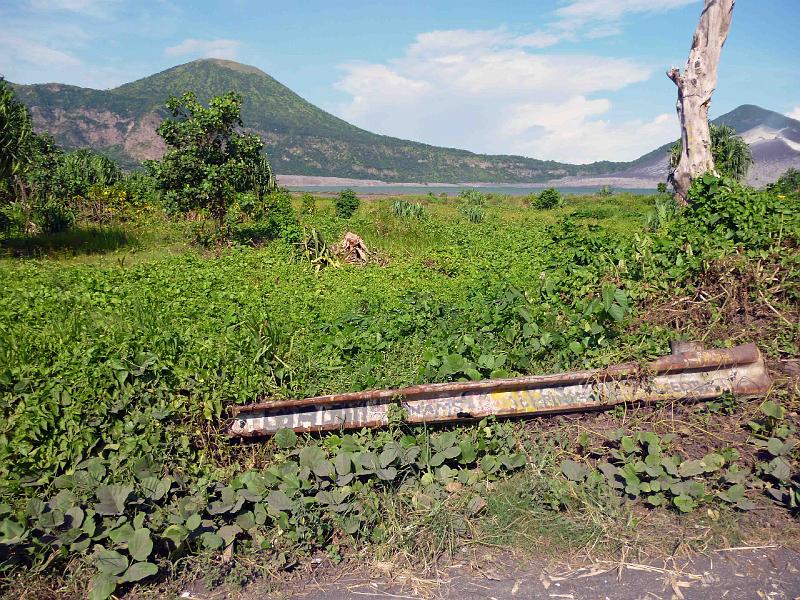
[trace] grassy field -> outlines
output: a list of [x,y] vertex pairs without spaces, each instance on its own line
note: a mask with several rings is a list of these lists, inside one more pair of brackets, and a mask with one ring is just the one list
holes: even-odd
[[[787,367],[800,353],[796,201],[765,196],[744,199],[739,213],[723,214],[711,205],[691,216],[652,217],[663,198],[629,195],[569,197],[561,208],[535,211],[521,198],[490,198],[484,222],[469,222],[456,199],[423,199],[424,218],[395,217],[391,199],[365,201],[351,220],[337,219],[328,199],[318,199],[314,214],[300,214],[300,225],[335,243],[348,230],[362,236],[373,257],[367,264],[315,269],[288,241],[206,248],[191,242],[197,222],[166,219],[154,210],[106,226],[88,225],[60,235],[0,240],[0,519],[0,563],[9,596],[30,585],[44,596],[82,597],[87,587],[165,593],[203,572],[212,583],[236,585],[258,576],[272,576],[320,551],[333,563],[370,557],[420,564],[473,545],[552,553],[595,552],[627,557],[771,540],[795,542],[798,457],[794,443],[799,395],[797,374]],[[239,445],[220,434],[229,406],[270,398],[289,398],[426,382],[538,373],[646,360],[669,352],[668,342],[677,339],[701,339],[710,346],[756,341],[770,361],[777,384],[765,401],[726,398],[704,404],[625,408],[607,413],[435,430],[391,427],[388,431]],[[358,464],[365,455],[389,453],[392,476]],[[345,454],[356,478],[337,483],[326,470]],[[671,455],[677,466],[700,461],[704,467],[673,473],[661,461]],[[132,535],[145,528],[151,544],[139,552]],[[637,466],[652,458],[661,474],[644,476]],[[130,574],[129,559],[158,569]],[[83,528],[61,514],[80,509]],[[603,462],[619,470],[609,478],[596,469]],[[169,480],[161,496],[148,487]],[[86,519],[95,519],[98,532],[85,530]],[[223,506],[229,493],[245,501]],[[118,508],[103,510],[104,493]],[[344,493],[335,503],[319,493]],[[400,448],[425,456],[407,459]],[[625,469],[638,473],[633,487]],[[663,490],[651,482],[670,480]]]

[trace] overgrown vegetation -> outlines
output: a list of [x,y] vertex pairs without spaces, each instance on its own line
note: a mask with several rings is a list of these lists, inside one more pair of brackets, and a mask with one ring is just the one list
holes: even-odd
[[[384,431],[340,432],[305,438],[284,430],[270,441],[242,445],[222,435],[230,406],[265,398],[290,398],[418,383],[514,376],[648,359],[667,353],[670,338],[700,338],[710,345],[756,341],[772,362],[800,355],[798,243],[800,212],[791,174],[770,190],[754,191],[729,178],[708,175],[694,182],[688,208],[681,211],[665,196],[602,195],[569,199],[567,208],[556,190],[541,192],[545,210],[530,211],[522,199],[489,197],[478,190],[465,190],[456,201],[411,199],[370,200],[361,207],[355,194],[344,192],[332,200],[277,191],[231,190],[221,223],[213,210],[170,212],[171,202],[147,175],[125,176],[99,157],[53,153],[51,159],[65,165],[54,199],[73,214],[73,230],[49,235],[6,227],[0,243],[0,371],[0,576],[9,595],[50,580],[71,581],[77,597],[104,598],[139,586],[192,575],[190,565],[209,560],[223,573],[238,564],[278,571],[320,552],[336,563],[366,548],[377,557],[406,552],[433,557],[456,550],[463,540],[510,545],[524,532],[525,546],[636,550],[648,526],[670,544],[669,528],[700,527],[709,546],[728,521],[741,531],[760,518],[796,520],[800,469],[797,445],[798,379],[784,376],[766,400],[746,403],[727,397],[699,406],[621,407],[611,414],[518,423],[487,421],[464,427],[406,427],[396,420]],[[339,240],[346,231],[355,231],[384,258],[356,267],[339,261],[326,240]],[[85,251],[64,256],[56,246],[67,235],[85,245]],[[16,171],[37,182],[28,164]]]

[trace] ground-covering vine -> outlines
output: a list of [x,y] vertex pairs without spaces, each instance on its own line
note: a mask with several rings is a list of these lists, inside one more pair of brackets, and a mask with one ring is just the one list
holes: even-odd
[[[151,206],[146,212],[148,236],[163,234],[168,242],[134,242],[141,213],[128,216],[119,248],[53,259],[50,244],[38,259],[5,258],[0,265],[0,570],[9,579],[26,569],[44,573],[76,561],[93,569],[92,595],[101,599],[139,582],[154,582],[184,555],[250,553],[283,566],[319,550],[334,558],[394,535],[384,518],[392,501],[419,519],[443,508],[460,519],[459,532],[491,508],[494,487],[512,474],[531,471],[524,429],[491,421],[447,431],[393,426],[381,432],[340,432],[306,439],[285,430],[268,443],[241,446],[220,436],[230,406],[268,397],[287,398],[427,382],[501,377],[649,359],[666,352],[669,338],[698,333],[644,318],[658,303],[702,293],[721,264],[759,266],[757,272],[782,275],[749,279],[748,298],[769,303],[771,320],[756,323],[772,358],[798,356],[798,330],[785,323],[800,299],[797,245],[800,213],[796,196],[747,189],[725,179],[703,178],[694,184],[689,210],[679,213],[656,197],[602,196],[589,200],[566,198],[564,207],[537,210],[521,202],[466,191],[456,202],[421,197],[396,210],[392,201],[348,202],[348,220],[338,218],[330,201],[304,199],[299,217],[286,193],[257,206],[246,196],[228,210],[231,238],[225,247],[189,246],[195,224],[169,220]],[[699,506],[745,511],[766,499],[797,513],[796,397],[790,392],[761,404],[737,449],[723,444],[695,455],[673,448],[669,434],[627,429],[559,452],[560,475],[550,477],[548,511],[572,511],[577,487],[655,510],[689,513]],[[356,231],[383,259],[360,267],[337,263],[328,246],[349,230]],[[722,399],[714,414],[736,411]],[[13,255],[18,241],[1,240]]]

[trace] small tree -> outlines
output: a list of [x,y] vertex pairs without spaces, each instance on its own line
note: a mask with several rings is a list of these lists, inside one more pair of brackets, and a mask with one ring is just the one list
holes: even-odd
[[266,192],[276,188],[275,178],[263,150],[263,142],[257,135],[242,133],[243,124],[240,117],[242,97],[233,91],[211,99],[207,108],[198,102],[194,92],[186,92],[179,98],[172,96],[165,104],[174,117],[163,120],[157,131],[169,148],[160,161],[149,161],[148,165],[166,199],[180,210],[207,209],[221,226],[229,205],[237,192],[253,190],[261,197]]
[[335,202],[336,215],[340,218],[348,219],[353,215],[360,205],[360,201],[353,189],[348,188],[341,191]]
[[533,202],[534,208],[542,210],[556,208],[563,206],[564,202],[562,197],[556,188],[546,188],[539,194]]

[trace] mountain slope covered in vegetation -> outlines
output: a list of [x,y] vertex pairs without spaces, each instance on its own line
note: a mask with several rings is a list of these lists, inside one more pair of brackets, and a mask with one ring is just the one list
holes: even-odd
[[230,61],[211,59],[184,64],[111,90],[101,91],[60,84],[16,85],[17,93],[31,110],[36,126],[53,134],[59,143],[69,148],[89,146],[107,153],[130,168],[144,159],[158,157],[164,149],[154,129],[165,113],[163,106],[167,96],[193,89],[202,101],[232,89],[244,95],[243,120],[247,126],[262,137],[277,172],[290,174],[346,177],[392,181],[434,181],[445,182],[484,181],[499,182],[542,181],[561,176],[599,174],[624,167],[625,163],[600,162],[589,165],[574,165],[515,156],[488,156],[457,149],[443,148],[372,133],[354,126],[314,106],[259,69]]

